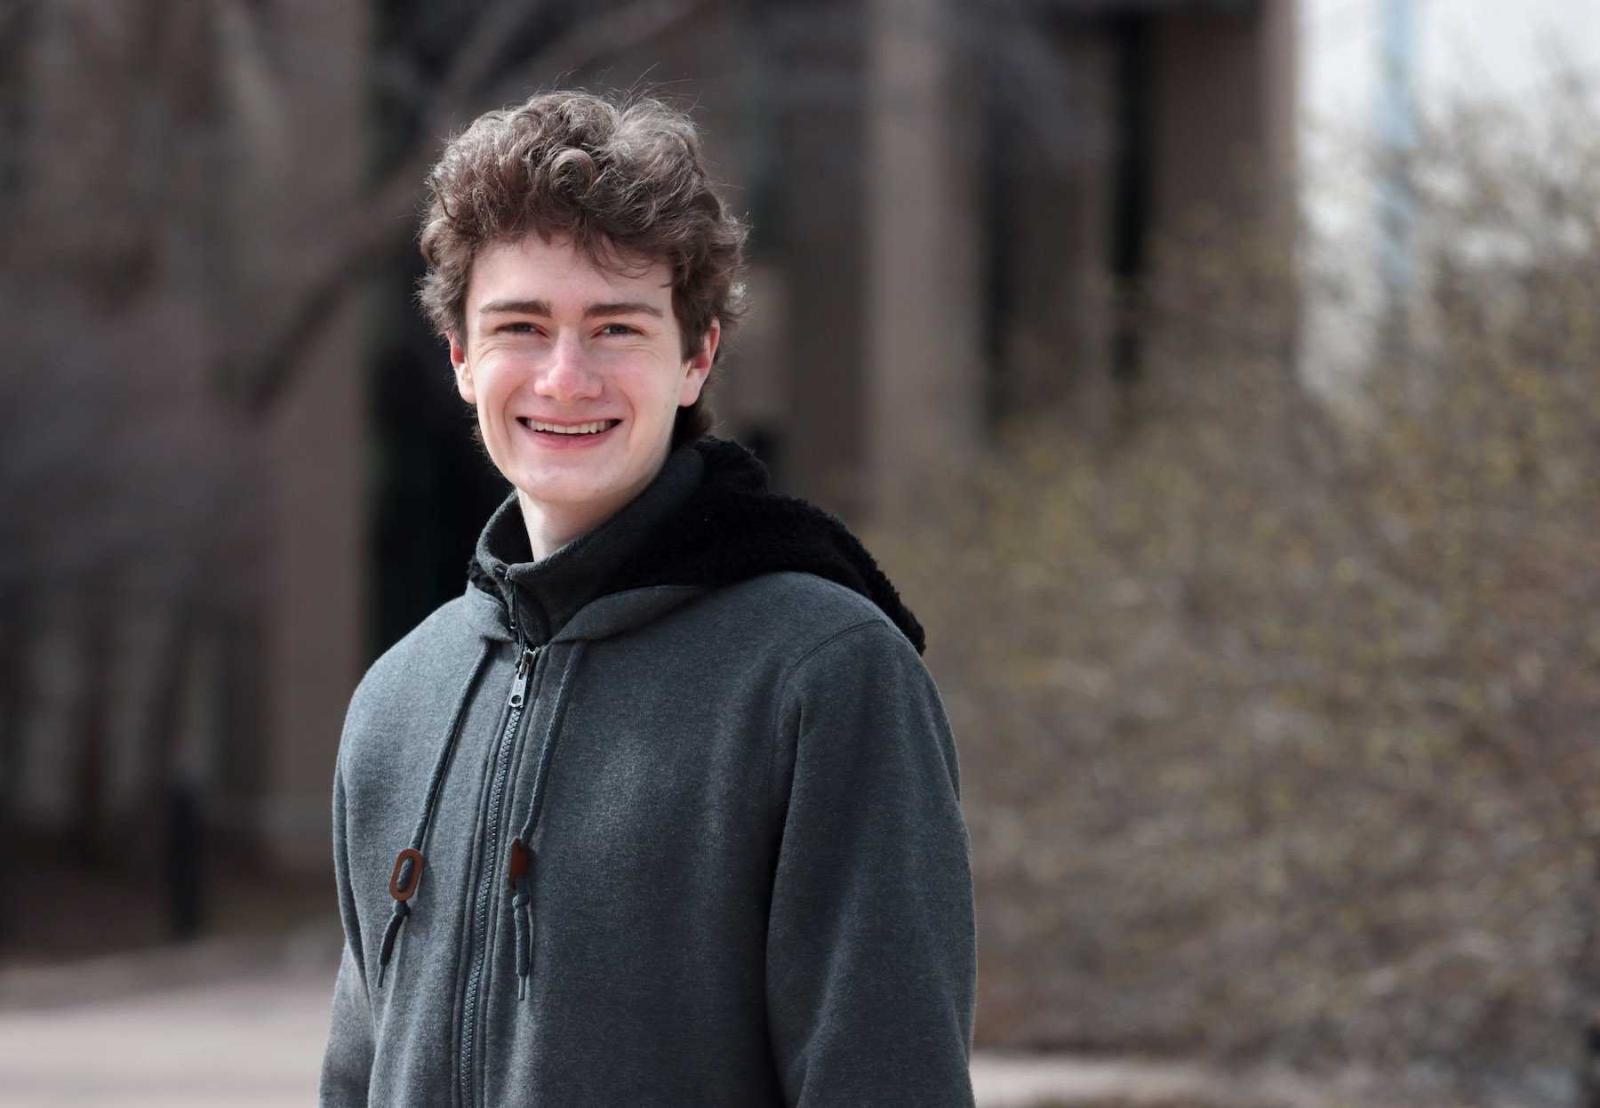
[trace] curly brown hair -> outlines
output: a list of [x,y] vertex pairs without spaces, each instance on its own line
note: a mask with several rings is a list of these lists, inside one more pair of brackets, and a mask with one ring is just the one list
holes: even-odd
[[[634,97],[619,103],[580,90],[536,94],[519,106],[485,113],[449,142],[428,178],[430,199],[419,240],[427,271],[419,284],[418,301],[437,333],[464,336],[465,297],[475,255],[484,245],[537,233],[544,238],[567,238],[594,264],[620,272],[639,259],[667,264],[672,274],[672,301],[686,359],[701,347],[714,320],[725,336],[741,315],[745,303],[740,279],[747,228],[715,192],[704,164],[697,132],[689,116],[651,97]],[[703,397],[676,414],[674,447],[708,432],[713,420]]]

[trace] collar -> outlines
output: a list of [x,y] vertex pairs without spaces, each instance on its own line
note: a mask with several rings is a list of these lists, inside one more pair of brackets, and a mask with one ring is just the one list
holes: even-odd
[[[492,514],[479,539],[469,573],[469,601],[476,609],[481,624],[485,616],[504,635],[535,646],[553,639],[582,607],[609,590],[605,587],[615,571],[660,523],[672,515],[701,483],[705,465],[699,453],[687,444],[671,452],[655,478],[640,494],[602,524],[537,561],[533,559],[517,496],[514,490]],[[475,590],[498,602],[496,614],[470,596]]]
[[539,644],[557,638],[603,637],[661,614],[703,591],[779,571],[807,572],[845,586],[877,604],[920,653],[925,645],[923,629],[862,544],[838,518],[803,500],[771,492],[765,465],[738,443],[707,436],[674,450],[651,485],[605,524],[534,563],[514,493],[496,511],[483,531],[469,572],[468,611],[483,634]]

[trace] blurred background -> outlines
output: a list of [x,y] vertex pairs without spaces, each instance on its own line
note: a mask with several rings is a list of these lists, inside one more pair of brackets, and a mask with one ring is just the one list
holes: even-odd
[[463,584],[471,542],[504,486],[473,444],[443,349],[412,305],[423,178],[444,137],[484,110],[553,86],[648,90],[691,108],[732,205],[751,216],[751,314],[713,380],[721,431],[758,451],[783,489],[811,498],[859,527],[922,620],[959,745],[979,904],[978,1084],[981,1103],[1084,1105],[1600,1105],[1600,6],[1584,0],[538,0],[0,0],[0,799],[8,881],[0,925],[0,1104],[306,1104],[312,1099],[339,939],[328,840],[331,769],[347,698],[367,663]]

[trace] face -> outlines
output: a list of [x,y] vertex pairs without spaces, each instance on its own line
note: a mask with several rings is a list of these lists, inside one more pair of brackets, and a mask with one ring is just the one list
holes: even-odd
[[516,242],[487,245],[474,258],[465,304],[465,335],[450,335],[450,354],[461,396],[475,407],[481,435],[493,463],[520,493],[525,505],[547,514],[597,522],[623,506],[649,484],[667,455],[677,409],[696,401],[710,370],[720,332],[714,323],[702,348],[686,359],[673,310],[669,268],[661,262],[618,275],[597,267],[565,240],[543,241],[536,233]]

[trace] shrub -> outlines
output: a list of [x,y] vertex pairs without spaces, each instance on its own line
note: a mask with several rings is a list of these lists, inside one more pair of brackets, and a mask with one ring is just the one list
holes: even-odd
[[1408,168],[1422,217],[1409,327],[1377,345],[1353,404],[1334,404],[1305,387],[1294,365],[1294,320],[1312,279],[1272,237],[1195,238],[1170,251],[1140,301],[1145,356],[1127,433],[1110,444],[1074,432],[1070,409],[1012,425],[988,462],[947,478],[933,524],[884,537],[886,559],[923,616],[957,733],[980,892],[980,1040],[1011,1045],[1153,1047],[1331,1065],[1358,1062],[1401,1077],[1570,1098],[1581,1039],[1600,981],[1596,931],[1600,770],[1600,130],[1552,112],[1541,120],[1464,109],[1444,121]]

